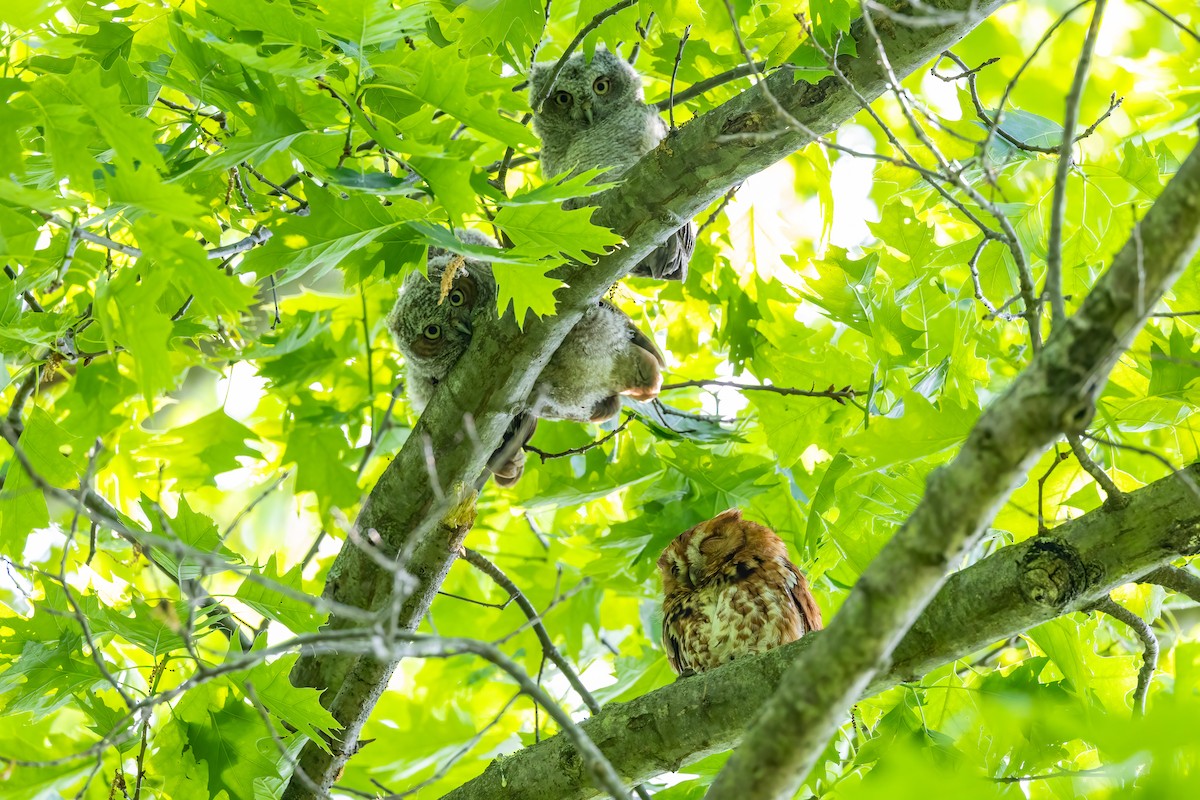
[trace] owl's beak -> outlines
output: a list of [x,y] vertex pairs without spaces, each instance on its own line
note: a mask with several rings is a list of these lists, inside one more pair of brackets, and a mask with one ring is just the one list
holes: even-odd
[[581,105],[582,111],[586,118],[589,125],[593,124],[593,113],[591,103],[585,100]]
[[472,328],[464,321],[459,320],[452,323],[452,327],[469,338],[472,334]]
[[702,566],[697,565],[689,566],[688,572],[690,581],[693,587],[699,587],[703,582],[705,578],[704,572]]

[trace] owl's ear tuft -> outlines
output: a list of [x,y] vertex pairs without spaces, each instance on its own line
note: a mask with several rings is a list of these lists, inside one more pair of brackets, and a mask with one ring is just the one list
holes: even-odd
[[742,514],[740,508],[732,508],[723,512],[713,519],[713,522],[721,522],[740,521],[742,518]]

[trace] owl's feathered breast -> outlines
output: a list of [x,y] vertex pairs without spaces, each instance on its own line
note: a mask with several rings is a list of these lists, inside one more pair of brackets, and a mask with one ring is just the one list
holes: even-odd
[[724,565],[720,573],[694,589],[680,592],[664,600],[664,643],[673,666],[678,672],[706,671],[743,656],[763,652],[800,638],[809,629],[792,595],[799,577],[788,566],[773,559],[736,560]]
[[574,173],[583,170],[604,167],[614,168],[604,177],[610,180],[620,176],[639,159],[654,148],[666,136],[666,127],[655,110],[641,103],[633,104],[591,126],[580,128],[571,135],[560,163],[551,149],[543,159],[543,168],[548,176],[567,171]]

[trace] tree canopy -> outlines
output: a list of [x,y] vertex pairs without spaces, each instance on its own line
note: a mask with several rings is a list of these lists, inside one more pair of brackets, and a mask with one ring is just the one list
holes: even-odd
[[[5,365],[0,550],[0,798],[630,797],[1033,798],[1188,797],[1199,789],[1200,581],[1185,561],[1200,551],[1199,419],[1200,18],[1193,0],[914,0],[759,3],[746,0],[186,0],[6,0],[0,7],[0,349]],[[779,650],[677,682],[661,650],[657,554],[680,532],[732,506],[777,531],[808,578],[830,628]],[[617,183],[541,175],[525,80],[531,64],[605,46],[633,62],[673,133]],[[584,308],[606,294],[667,354],[663,393],[602,426],[544,420],[527,446],[525,476],[510,489],[476,479],[540,370]],[[404,276],[423,268],[431,246],[493,261],[499,308],[420,419],[406,405],[404,368],[384,323]],[[699,229],[689,277],[680,283],[624,276],[688,217]],[[454,228],[480,229],[504,245],[487,251],[457,241]]]

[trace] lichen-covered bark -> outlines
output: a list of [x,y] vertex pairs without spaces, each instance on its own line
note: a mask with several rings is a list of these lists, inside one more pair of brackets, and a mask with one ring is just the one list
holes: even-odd
[[[901,681],[915,679],[944,664],[957,660],[1062,614],[1087,607],[1119,585],[1130,582],[1177,557],[1200,553],[1200,500],[1180,479],[1169,477],[1131,493],[1128,507],[1115,511],[1095,510],[1042,536],[1005,548],[950,577],[896,647],[891,665],[874,676],[862,694],[871,695]],[[581,725],[631,785],[736,745],[761,705],[769,701],[786,670],[800,655],[829,633],[819,631],[791,645],[685,679],[624,704],[611,704]],[[566,738],[558,735],[493,763],[483,774],[446,795],[444,800],[583,800],[600,795],[584,775],[578,759]],[[1192,466],[1187,473],[1200,480],[1200,466]]]
[[[417,590],[406,598],[399,626],[414,629],[456,555],[435,529],[437,522],[461,496],[457,488],[472,483],[552,353],[585,309],[670,235],[734,185],[812,141],[809,136],[787,128],[760,90],[752,88],[676,131],[628,172],[621,185],[601,195],[595,219],[624,235],[627,245],[589,265],[576,265],[563,271],[567,287],[558,293],[557,315],[528,323],[523,334],[511,319],[499,320],[482,330],[426,409],[411,436],[370,493],[355,524],[360,531],[376,530],[385,552],[400,555],[401,566],[418,580]],[[323,699],[343,727],[343,741],[352,744],[394,666],[347,654],[303,655],[291,675],[295,685],[326,689]],[[936,4],[954,12],[974,8],[974,15],[941,27],[913,29],[887,26],[880,29],[896,72],[906,76],[963,36],[1006,0],[942,0]],[[773,95],[790,114],[819,135],[831,132],[858,112],[857,100],[833,77],[811,87],[784,69],[767,80]],[[324,596],[341,603],[380,611],[390,607],[394,577],[348,540],[331,569]],[[328,789],[354,749],[344,743],[329,754],[309,743],[299,763],[316,785]],[[847,59],[843,70],[868,100],[880,96],[887,85],[875,59]],[[284,796],[290,800],[318,797],[303,780],[293,777]],[[859,25],[852,32],[861,53],[874,47]],[[337,630],[353,623],[334,617],[327,627]],[[732,140],[729,134],[750,134]]]
[[983,413],[954,461],[930,474],[924,498],[913,513],[863,573],[822,637],[799,656],[706,796],[711,800],[768,800],[791,797],[817,759],[847,708],[860,696],[945,579],[949,566],[973,545],[1034,460],[1062,433],[1078,433],[1091,420],[1095,401],[1113,367],[1164,293],[1189,264],[1200,243],[1200,146],[1191,153],[1072,318],[1057,326],[1044,348],[1004,394]]

